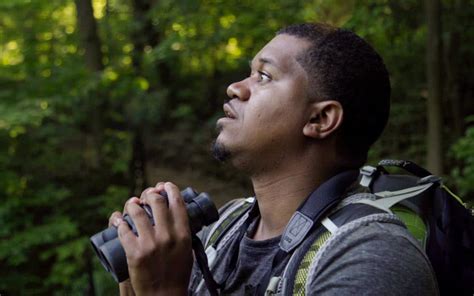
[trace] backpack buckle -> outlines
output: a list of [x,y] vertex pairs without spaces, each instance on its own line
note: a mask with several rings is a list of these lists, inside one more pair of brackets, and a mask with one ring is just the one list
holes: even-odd
[[361,186],[369,188],[373,180],[373,178],[377,172],[377,168],[372,166],[367,165],[367,166],[362,167],[360,170],[361,179],[359,183]]

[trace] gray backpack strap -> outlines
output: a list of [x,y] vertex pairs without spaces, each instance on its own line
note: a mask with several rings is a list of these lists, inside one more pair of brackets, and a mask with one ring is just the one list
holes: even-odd
[[[207,256],[209,269],[212,270],[216,263],[216,259],[219,251],[239,228],[246,219],[248,215],[248,212],[255,201],[255,197],[250,197],[248,198],[244,198],[233,200],[224,206],[220,214],[220,219],[212,225],[210,229],[203,238],[206,247],[205,250]],[[204,279],[201,279],[196,289],[196,292],[203,291],[205,286]]]
[[243,198],[230,201],[230,202],[223,207],[224,209],[220,214],[219,220],[212,225],[205,239],[205,246],[207,247],[210,245],[214,244],[220,235],[228,230],[229,226],[238,218],[238,215],[248,210],[255,200],[254,196],[247,198]]
[[399,225],[404,226],[403,222],[396,216],[392,214],[384,213],[379,213],[359,218],[341,226],[339,228],[334,234],[329,237],[319,249],[311,262],[309,267],[309,271],[307,275],[305,286],[305,290],[308,291],[311,286],[311,280],[315,278],[315,274],[320,261],[324,257],[325,253],[333,247],[333,245],[339,241],[341,237],[343,237],[351,233],[356,229],[365,225],[376,222],[391,223]]
[[375,199],[375,195],[364,193],[360,193],[348,197],[341,201],[337,207],[335,212],[331,212],[328,217],[324,218],[321,222],[320,226],[314,230],[293,254],[285,268],[277,289],[276,294],[281,295],[304,295],[305,293],[307,279],[310,269],[311,263],[320,249],[332,235],[339,232],[341,227],[354,220],[371,215],[381,213],[380,210],[367,205],[354,203],[361,199],[367,199],[371,197]]

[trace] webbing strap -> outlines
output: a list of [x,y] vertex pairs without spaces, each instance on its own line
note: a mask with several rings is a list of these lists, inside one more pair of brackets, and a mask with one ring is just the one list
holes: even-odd
[[[210,293],[214,293],[210,289],[214,290],[222,288],[222,284],[215,282],[210,272],[214,265],[217,257],[217,251],[216,247],[223,238],[227,231],[233,227],[235,223],[243,217],[253,205],[255,201],[255,198],[252,197],[244,199],[238,200],[223,211],[219,220],[214,225],[207,236],[206,243],[205,255],[207,258],[207,264],[203,264],[198,264],[201,270],[203,277],[196,290],[201,290],[202,285],[206,284]],[[199,253],[196,257],[196,261],[199,261]],[[203,272],[201,265],[205,268]],[[211,288],[208,283],[208,282],[211,282]],[[204,263],[204,258],[200,260]]]
[[334,234],[338,229],[338,227],[332,220],[327,217],[326,218],[322,220],[321,224],[332,234]]
[[306,295],[306,284],[309,272],[310,266],[317,253],[323,244],[328,240],[332,233],[328,231],[326,231],[319,236],[311,246],[304,256],[302,260],[296,273],[294,282],[293,291],[293,295],[299,296],[300,295]]
[[358,172],[354,170],[346,171],[333,177],[318,187],[318,189],[311,193],[306,200],[294,214],[287,225],[280,241],[280,249],[288,253],[292,251],[301,243],[317,221],[319,221],[328,210],[337,203],[342,195],[358,176]]
[[402,160],[384,159],[384,160],[379,161],[378,166],[384,167],[389,166],[393,166],[398,167],[404,169],[414,175],[421,178],[427,176],[432,175],[430,172],[414,163],[410,161]]
[[220,284],[216,283],[210,271],[208,263],[206,254],[204,248],[200,239],[194,234],[192,237],[192,248],[193,248],[197,264],[203,275],[204,281],[209,292],[211,296],[218,296],[219,294]]
[[221,217],[218,222],[216,222],[210,231],[205,245],[207,249],[210,245],[216,247],[225,234],[227,230],[231,228],[250,208],[253,204],[256,198],[245,198],[247,199],[240,200],[231,206],[226,210],[222,213]]

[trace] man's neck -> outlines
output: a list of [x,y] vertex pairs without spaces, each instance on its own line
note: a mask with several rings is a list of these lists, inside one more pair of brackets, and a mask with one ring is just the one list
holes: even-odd
[[288,168],[282,172],[275,171],[271,173],[261,174],[252,178],[252,181],[256,197],[258,201],[261,218],[258,226],[253,238],[256,240],[262,240],[278,236],[282,234],[286,225],[295,211],[308,195],[333,174],[329,173],[322,173],[316,169],[301,168],[290,170]]

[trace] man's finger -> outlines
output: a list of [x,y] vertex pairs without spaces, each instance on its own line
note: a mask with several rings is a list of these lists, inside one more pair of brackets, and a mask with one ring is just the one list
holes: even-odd
[[109,218],[109,222],[108,225],[109,227],[113,226],[118,227],[118,226],[123,218],[122,212],[116,211],[114,212],[113,212]]
[[147,214],[143,208],[138,204],[134,202],[128,202],[126,205],[126,209],[129,216],[132,220],[134,224],[139,238],[144,240],[148,240],[152,239],[153,227],[149,218]]
[[127,214],[126,208],[128,203],[134,203],[140,205],[140,199],[137,197],[131,197],[131,198],[127,200],[124,206],[123,213],[123,215]]
[[129,254],[134,250],[137,243],[137,238],[128,225],[127,221],[122,220],[118,226],[118,236],[123,248],[124,248],[126,254]]
[[185,203],[177,186],[170,182],[166,182],[165,185],[165,189],[168,195],[169,208],[173,221],[176,230],[180,232],[185,232],[190,233],[189,226],[189,222]]
[[168,227],[170,217],[168,207],[168,199],[164,197],[159,194],[159,188],[154,188],[154,190],[149,190],[145,192],[142,196],[142,203],[149,205],[152,211],[156,231],[160,232],[161,231],[165,231]]
[[154,187],[148,187],[148,188],[142,191],[140,198],[141,201],[143,201],[143,200],[147,194],[152,193],[150,192],[155,192],[156,190],[156,188]]

